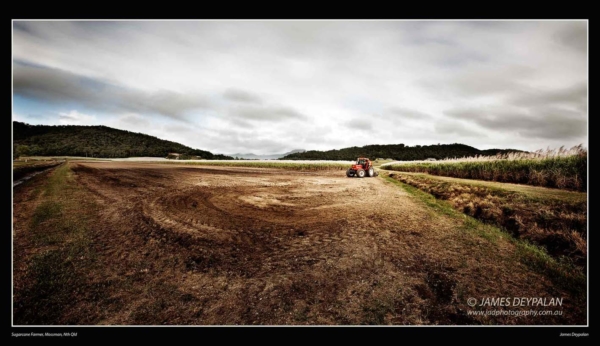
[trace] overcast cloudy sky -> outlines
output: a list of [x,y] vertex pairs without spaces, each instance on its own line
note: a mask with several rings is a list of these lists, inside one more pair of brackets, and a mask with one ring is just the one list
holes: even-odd
[[281,153],[292,149],[323,150],[369,144],[408,144],[464,143],[480,148],[515,148],[528,150],[565,145],[587,144],[587,21],[202,21],[38,22],[14,21],[13,26],[13,120],[36,124],[98,124],[152,135],[216,153]]

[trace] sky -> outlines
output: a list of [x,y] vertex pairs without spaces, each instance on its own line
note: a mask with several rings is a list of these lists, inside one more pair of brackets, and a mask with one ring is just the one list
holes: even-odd
[[420,145],[462,143],[482,149],[503,148],[530,150],[587,145],[588,93],[588,21],[13,21],[13,120],[34,124],[59,125],[103,125],[130,131],[144,133],[215,153],[277,154],[296,149],[325,150],[372,144],[393,144]]

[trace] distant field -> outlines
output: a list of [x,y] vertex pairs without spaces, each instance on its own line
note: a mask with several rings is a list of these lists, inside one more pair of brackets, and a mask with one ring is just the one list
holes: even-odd
[[166,164],[189,165],[217,166],[232,167],[278,168],[280,169],[303,170],[346,170],[354,161],[343,161],[309,160],[300,161],[298,160],[173,160],[160,157],[142,157],[120,158],[97,158],[75,157],[36,157],[29,160],[48,160],[57,159],[80,160],[106,161],[129,162],[142,162]]
[[395,160],[389,159],[381,160],[375,159],[374,161],[373,159],[373,164],[376,168],[377,167],[394,162],[395,162]]
[[162,161],[158,163],[167,164],[180,164],[191,165],[214,166],[237,167],[273,168],[283,169],[316,171],[317,170],[346,170],[353,163],[350,161],[346,162],[334,161],[290,161],[268,160],[254,161],[244,160],[222,161],[186,161]]
[[553,151],[530,153],[526,153],[466,158],[449,160],[435,161],[395,162],[382,165],[383,169],[405,172],[427,173],[435,175],[462,178],[524,184],[581,191],[587,191],[587,151],[579,146],[566,150],[561,149]]

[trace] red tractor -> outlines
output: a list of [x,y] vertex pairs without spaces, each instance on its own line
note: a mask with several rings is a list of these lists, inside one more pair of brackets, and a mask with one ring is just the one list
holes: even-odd
[[347,177],[352,177],[356,176],[362,178],[366,176],[371,177],[378,176],[378,172],[374,170],[372,162],[367,158],[358,158],[356,163],[352,165],[352,167],[348,169],[346,173]]

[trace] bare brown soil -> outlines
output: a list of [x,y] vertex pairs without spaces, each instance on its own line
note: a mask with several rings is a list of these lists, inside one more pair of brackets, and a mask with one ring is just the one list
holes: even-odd
[[[95,204],[96,209],[88,209],[83,202],[80,212],[93,220],[90,229],[93,260],[77,266],[81,286],[69,288],[73,303],[58,309],[50,321],[36,318],[36,313],[27,310],[30,302],[20,295],[36,282],[28,270],[35,248],[28,229],[32,213],[41,198],[33,192],[42,181],[38,177],[15,192],[14,208],[15,298],[15,324],[102,324],[133,325],[186,324],[203,325],[258,324],[262,325],[301,324],[321,325],[400,324],[585,324],[586,304],[559,287],[547,277],[519,261],[514,244],[502,238],[484,237],[466,228],[463,220],[437,213],[400,188],[380,178],[346,178],[344,172],[305,172],[253,168],[184,166],[116,162],[70,162],[75,184],[81,188],[82,198]],[[564,304],[558,307],[531,307],[514,309],[562,310],[562,316],[469,316],[467,301],[469,297],[564,297]]]

